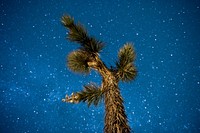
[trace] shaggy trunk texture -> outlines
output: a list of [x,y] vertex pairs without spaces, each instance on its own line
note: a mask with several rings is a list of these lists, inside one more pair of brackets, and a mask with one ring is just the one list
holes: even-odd
[[99,58],[95,58],[97,59],[98,68],[97,66],[97,71],[99,71],[103,78],[102,87],[104,92],[105,102],[105,111],[106,115],[105,116],[105,120],[104,133],[130,133],[131,131],[130,127],[129,127],[127,118],[123,104],[123,99],[120,93],[120,91],[118,85],[118,80],[116,77],[115,73],[110,70],[103,64]]
[[126,116],[123,104],[123,100],[121,96],[120,91],[117,84],[118,83],[114,76],[108,76],[108,79],[103,79],[105,80],[103,83],[104,89],[106,89],[107,93],[105,93],[105,114],[106,112],[105,119],[105,123],[104,132],[107,133],[130,133],[130,128],[128,125],[127,116]]

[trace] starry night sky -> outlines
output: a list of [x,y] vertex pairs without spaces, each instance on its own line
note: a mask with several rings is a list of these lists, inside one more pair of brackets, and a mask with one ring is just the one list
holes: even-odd
[[200,0],[41,0],[1,0],[0,7],[0,106],[0,132],[3,133],[70,133],[102,133],[104,125],[104,106],[103,102],[97,107],[92,106],[89,108],[83,103],[75,105],[61,102],[65,95],[73,92],[83,90],[82,85],[92,82],[101,83],[101,78],[97,72],[93,71],[88,75],[82,75],[71,72],[66,66],[66,56],[72,51],[76,49],[80,46],[65,39],[67,31],[61,24],[60,20],[63,14],[69,14],[79,21],[84,24],[90,34],[105,42],[106,46],[101,53],[101,57],[107,66],[113,65],[117,59],[117,51],[127,42],[133,42],[137,55],[136,65],[139,73],[135,81],[127,83],[120,83],[121,92],[125,102],[125,106],[131,128],[136,133],[200,133],[200,36]]

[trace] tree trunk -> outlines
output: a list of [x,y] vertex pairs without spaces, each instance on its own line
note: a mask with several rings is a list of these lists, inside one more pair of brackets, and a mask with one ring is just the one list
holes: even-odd
[[114,76],[112,75],[107,76],[107,77],[103,82],[103,87],[105,90],[106,91],[104,97],[105,95],[105,114],[106,112],[105,119],[105,123],[104,132],[107,133],[130,133],[131,130],[128,124],[127,115],[126,117],[125,110],[123,104],[123,99],[121,96],[120,91],[118,86],[118,82]]
[[123,99],[121,96],[120,91],[118,85],[118,80],[115,75],[113,71],[112,73],[99,58],[97,55],[94,60],[92,62],[88,62],[88,65],[92,68],[96,70],[102,75],[103,79],[102,85],[101,87],[104,92],[105,102],[105,111],[106,115],[105,116],[105,120],[104,133],[130,133],[131,131],[130,127],[129,127],[127,118],[123,104]]

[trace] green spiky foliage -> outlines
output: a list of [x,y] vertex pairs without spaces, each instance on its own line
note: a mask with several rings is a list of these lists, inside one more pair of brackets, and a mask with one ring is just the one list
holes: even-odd
[[68,55],[67,62],[68,66],[72,71],[80,73],[89,73],[91,69],[98,71],[102,77],[102,82],[101,87],[97,87],[95,84],[91,84],[85,85],[83,90],[79,92],[74,93],[70,96],[66,95],[65,99],[61,99],[65,102],[73,103],[86,102],[88,106],[93,105],[97,106],[103,98],[105,105],[105,120],[104,133],[130,133],[131,131],[130,127],[128,123],[127,117],[125,113],[125,109],[123,103],[123,99],[120,93],[120,90],[118,86],[119,81],[130,81],[136,78],[137,73],[136,68],[133,62],[134,62],[136,57],[135,54],[134,49],[131,43],[127,43],[119,50],[118,55],[119,60],[116,63],[116,69],[108,68],[101,60],[99,56],[99,52],[103,49],[104,46],[102,42],[88,35],[88,34],[84,27],[79,23],[75,23],[73,18],[68,15],[62,16],[62,24],[69,30],[67,38],[71,41],[75,42],[80,44],[80,48],[77,50],[72,52]]
[[116,64],[117,68],[117,77],[121,80],[127,82],[125,81],[130,81],[134,79],[136,77],[137,73],[135,65],[133,64],[133,60],[134,61],[136,57],[133,46],[131,43],[126,43],[120,50],[118,53],[118,56],[119,60]]
[[62,21],[61,21],[65,27],[69,30],[68,37],[69,40],[81,44],[81,49],[82,49],[89,52],[93,53],[97,53],[101,51],[103,49],[104,45],[101,41],[98,40],[93,37],[90,37],[84,27],[79,23],[76,24],[74,21],[74,20],[71,16],[67,15],[66,15],[62,17]]
[[87,73],[85,74],[89,73],[90,70],[88,66],[87,62],[89,58],[89,56],[87,52],[80,50],[76,50],[78,51],[71,52],[68,56],[67,60],[67,64],[70,69],[75,72],[82,73]]
[[87,103],[88,104],[88,108],[91,104],[94,104],[96,107],[102,99],[103,97],[103,91],[98,87],[94,84],[88,84],[90,85],[85,85],[84,88],[85,89],[79,92],[78,93],[79,101],[82,101]]

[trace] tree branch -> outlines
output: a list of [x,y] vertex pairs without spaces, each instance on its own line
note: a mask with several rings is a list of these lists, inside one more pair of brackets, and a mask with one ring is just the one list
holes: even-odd
[[103,97],[103,93],[104,93],[102,89],[102,88],[97,87],[95,84],[91,83],[92,84],[86,85],[84,86],[84,90],[81,91],[76,93],[72,93],[71,96],[66,95],[65,99],[62,99],[63,102],[76,103],[83,102],[87,102],[88,106],[92,105],[90,104],[95,104],[93,105],[97,106],[99,102],[100,102]]

